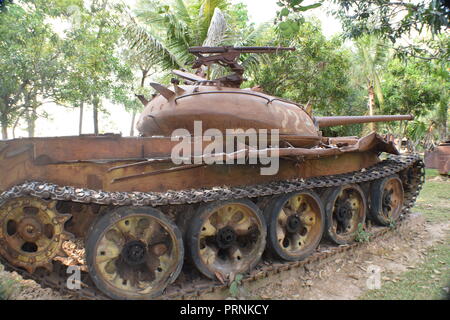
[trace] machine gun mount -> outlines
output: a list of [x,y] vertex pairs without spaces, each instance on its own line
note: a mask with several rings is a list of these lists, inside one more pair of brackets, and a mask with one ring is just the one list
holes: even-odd
[[271,47],[238,47],[227,46],[223,47],[191,47],[188,51],[197,57],[197,58],[192,67],[197,70],[196,76],[204,76],[203,66],[209,67],[213,64],[218,64],[224,67],[229,67],[234,73],[230,75],[217,79],[211,81],[211,82],[220,84],[229,87],[235,87],[239,88],[240,86],[245,80],[243,76],[245,69],[238,62],[240,55],[246,53],[276,53],[280,51],[295,51],[295,48]]

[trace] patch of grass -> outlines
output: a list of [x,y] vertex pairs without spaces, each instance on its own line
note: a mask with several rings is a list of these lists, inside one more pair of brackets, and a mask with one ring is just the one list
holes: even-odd
[[448,250],[448,244],[450,238],[447,238],[447,244],[437,245],[430,249],[424,262],[412,270],[402,274],[397,282],[385,282],[381,289],[371,290],[362,295],[359,299],[368,300],[435,300],[450,299],[450,294],[443,288],[450,288],[450,250]]
[[423,213],[427,220],[433,222],[448,221],[450,218],[450,180],[437,181],[433,180],[437,175],[437,170],[431,169],[426,169],[427,180],[422,189],[414,207],[413,212]]
[[437,169],[425,169],[426,174],[426,178],[429,179],[435,178],[435,177],[439,176],[439,173]]

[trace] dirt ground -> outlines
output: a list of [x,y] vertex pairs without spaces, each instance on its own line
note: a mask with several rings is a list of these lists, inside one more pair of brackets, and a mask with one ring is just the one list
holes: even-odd
[[365,246],[329,262],[318,270],[310,270],[298,279],[291,279],[269,285],[251,293],[264,299],[284,299],[325,300],[351,300],[356,299],[369,289],[367,283],[374,269],[381,272],[380,276],[381,284],[389,281],[396,282],[402,273],[414,268],[424,260],[426,251],[433,245],[447,241],[450,234],[450,222],[430,223],[420,214],[413,214],[409,217],[408,225],[404,226],[393,235],[387,238],[374,240]]
[[[400,274],[416,267],[423,260],[428,249],[433,245],[447,241],[450,234],[450,222],[428,222],[422,214],[412,214],[408,219],[407,225],[403,226],[392,235],[384,238],[375,240],[353,252],[349,252],[325,263],[319,270],[309,270],[299,278],[293,278],[280,282],[275,282],[251,292],[251,296],[264,299],[312,299],[319,300],[324,299],[328,300],[337,299],[356,299],[368,290],[367,282],[373,269],[381,271],[380,279],[382,284],[388,281],[397,282]],[[9,291],[9,299],[18,300],[56,300],[69,298],[49,289],[43,289],[35,282],[31,280],[24,280],[16,273],[5,272],[0,265],[0,280]]]

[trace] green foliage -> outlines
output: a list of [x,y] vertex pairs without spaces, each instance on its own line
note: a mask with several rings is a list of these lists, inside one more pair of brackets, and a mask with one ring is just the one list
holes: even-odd
[[78,106],[84,103],[94,106],[94,123],[95,133],[99,133],[97,118],[95,113],[102,110],[102,101],[106,98],[119,102],[127,101],[124,97],[132,93],[131,84],[133,76],[130,66],[124,61],[119,49],[120,41],[123,35],[120,23],[121,9],[104,0],[95,2],[88,8],[80,7],[77,12],[77,20],[72,23],[72,27],[66,31],[66,39],[63,50],[67,64],[71,67],[67,70],[66,80],[62,85],[58,101]]
[[384,100],[381,83],[381,76],[389,57],[389,49],[385,42],[374,36],[367,35],[360,38],[355,41],[356,49],[356,64],[359,68],[359,76],[362,83],[366,82],[366,83],[374,88],[375,94],[380,105],[383,105]]
[[323,4],[319,2],[313,4],[307,5],[301,5],[305,0],[278,0],[277,5],[281,7],[281,10],[277,12],[277,17],[278,27],[281,33],[285,36],[295,35],[300,30],[300,24],[304,21],[301,15],[303,12],[320,7]]
[[[298,33],[289,37],[276,36],[272,33],[266,36],[276,40],[271,44],[277,46],[295,47],[297,51],[274,55],[262,60],[255,69],[249,69],[246,75],[250,80],[248,86],[260,85],[267,94],[281,97],[306,104],[308,100],[313,106],[316,115],[359,115],[365,112],[365,100],[359,89],[352,84],[351,76],[351,51],[344,48],[342,42],[337,38],[327,40],[321,31],[317,22],[312,21],[301,24]],[[327,133],[333,135],[341,134],[346,135],[358,134],[361,126],[351,127],[347,126],[329,129]]]
[[396,228],[398,223],[397,222],[397,221],[389,217],[388,222],[388,226],[390,229],[394,229]]
[[384,112],[395,114],[412,114],[420,116],[428,112],[432,105],[438,102],[440,90],[435,81],[421,65],[411,61],[407,65],[395,59],[388,64],[386,73],[384,77],[383,91],[386,98]]
[[[370,34],[374,34],[385,39],[389,40],[393,43],[397,43],[406,36],[411,36],[415,32],[420,34],[424,31],[428,31],[433,35],[438,35],[449,27],[450,9],[448,5],[445,1],[435,0],[423,0],[412,2],[377,0],[372,1],[358,0],[351,1],[343,0],[331,0],[339,5],[339,9],[333,13],[339,17],[342,22],[346,37],[353,39]],[[448,61],[449,55],[448,46],[441,46],[431,51],[417,42],[405,47],[401,45],[397,47],[398,51],[400,55],[410,55],[425,54],[424,57],[434,59],[438,59],[444,61]]]
[[363,243],[371,241],[370,240],[371,235],[372,237],[372,233],[366,231],[362,223],[360,223],[359,225],[358,223],[358,228],[356,232],[356,236],[355,241],[358,242],[363,242]]
[[243,275],[239,274],[237,274],[235,278],[231,283],[229,287],[229,292],[232,297],[237,298],[240,294],[240,287],[242,284]]
[[0,12],[5,11],[6,11],[7,5],[13,2],[11,1],[13,0],[0,0]]
[[384,104],[381,109],[381,113],[386,114],[413,114],[417,119],[407,125],[403,123],[392,123],[384,125],[383,131],[393,133],[400,137],[408,136],[412,141],[414,145],[418,145],[421,140],[426,147],[430,147],[438,137],[434,137],[433,127],[446,126],[446,117],[440,121],[435,115],[434,111],[441,102],[446,105],[448,104],[448,95],[443,93],[443,86],[448,88],[448,84],[443,83],[434,75],[430,73],[429,66],[421,61],[417,61],[411,60],[406,64],[397,59],[393,59],[389,63],[386,68],[383,78],[383,95],[385,98]]
[[179,68],[183,68],[192,60],[192,56],[188,53],[188,48],[192,46],[201,46],[206,40],[211,23],[216,10],[227,12],[232,7],[227,0],[177,0],[169,1],[139,0],[135,11],[136,19],[131,19],[127,25],[127,33],[130,38],[132,48],[138,48],[138,50],[144,50],[151,52],[164,69]]
[[0,65],[0,120],[2,127],[3,138],[7,138],[6,128],[13,125],[19,118],[31,112],[35,114],[38,107],[42,104],[42,100],[53,96],[62,74],[62,58],[58,51],[61,41],[57,34],[53,31],[50,25],[46,20],[46,12],[39,8],[40,1],[35,2],[22,0],[8,6],[7,10],[0,15]]
[[[419,56],[428,60],[436,59],[442,61],[449,61],[449,38],[444,31],[449,27],[450,15],[450,8],[447,1],[439,0],[423,0],[408,2],[400,1],[378,0],[369,1],[365,0],[321,0],[309,6],[301,6],[302,0],[280,0],[276,3],[283,8],[277,14],[277,21],[281,25],[283,21],[294,21],[299,19],[298,14],[304,11],[318,8],[325,2],[335,3],[339,9],[333,9],[332,14],[339,18],[342,23],[345,37],[349,39],[356,39],[368,35],[375,35],[380,38],[387,40],[396,45],[396,55],[403,58]],[[407,45],[402,44],[405,37],[410,37],[416,33],[422,34],[428,32],[433,36],[424,40],[411,42]],[[283,29],[288,30],[288,24],[283,24]]]

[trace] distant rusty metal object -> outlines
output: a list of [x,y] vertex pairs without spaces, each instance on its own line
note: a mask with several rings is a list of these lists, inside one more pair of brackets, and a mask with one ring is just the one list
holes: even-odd
[[430,168],[437,169],[441,175],[448,175],[450,171],[450,141],[440,144],[431,151],[425,152],[425,164],[426,168]]

